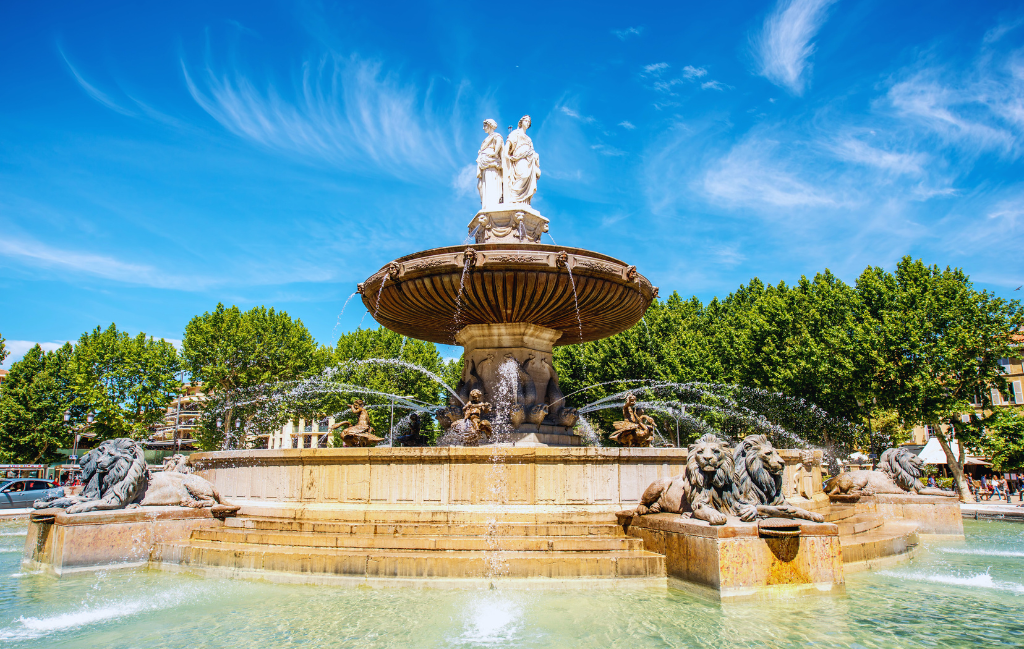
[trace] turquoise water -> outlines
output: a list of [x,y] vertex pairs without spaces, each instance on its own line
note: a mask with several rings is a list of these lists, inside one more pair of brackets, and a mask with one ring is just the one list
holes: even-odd
[[653,590],[543,591],[382,589],[278,585],[226,580],[212,580],[143,569],[89,573],[61,579],[19,572],[25,524],[0,521],[0,645],[16,647],[133,648],[181,648],[454,647],[621,648],[666,647],[988,647],[1024,646],[1024,526],[1010,523],[965,521],[967,543],[928,543],[915,561],[884,571],[849,576],[846,596],[793,598],[782,602],[719,605],[676,591]]

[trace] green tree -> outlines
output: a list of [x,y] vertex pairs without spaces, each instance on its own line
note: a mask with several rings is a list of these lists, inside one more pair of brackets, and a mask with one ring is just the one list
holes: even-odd
[[[22,360],[13,364],[0,397],[0,463],[37,463],[53,461],[59,457],[58,449],[70,447],[73,437],[72,428],[83,423],[85,409],[80,406],[76,407],[70,381],[73,350],[70,344],[65,344],[62,348],[45,354],[38,344],[30,349]],[[72,420],[68,425],[63,420],[63,412],[71,410]]]
[[[280,423],[285,415],[277,410],[266,416],[258,416],[274,394],[275,386],[283,381],[299,379],[321,368],[326,359],[326,352],[318,348],[313,338],[301,320],[293,319],[284,311],[279,312],[262,306],[243,312],[236,305],[228,309],[219,303],[215,310],[193,318],[186,326],[182,349],[185,367],[191,375],[193,382],[200,382],[208,399],[204,402],[204,416],[201,428],[196,434],[200,447],[207,450],[229,446],[232,439],[223,432],[237,418],[265,433]],[[226,425],[218,429],[215,423],[219,417]]]
[[2,364],[9,354],[5,346],[5,340],[0,333],[0,364]]
[[[391,359],[403,361],[423,368],[437,376],[450,386],[455,385],[451,381],[461,374],[461,360],[445,362],[433,343],[408,338],[380,326],[376,329],[361,329],[341,335],[333,352],[333,361],[336,371],[324,386],[329,390],[332,383],[336,385],[361,386],[371,391],[403,397],[407,396],[425,404],[440,405],[446,401],[448,393],[440,384],[425,373],[396,364],[359,363],[368,359]],[[390,429],[392,399],[382,394],[362,393],[339,387],[320,403],[321,412],[343,419],[352,400],[359,397],[367,404],[372,425],[379,436],[385,436]],[[424,433],[434,436],[438,433],[429,417],[421,417],[421,425]],[[397,405],[394,417],[396,423],[409,412]]]
[[71,387],[75,395],[75,403],[94,412],[95,420],[91,428],[99,439],[122,437],[140,438],[164,416],[166,405],[180,392],[181,384],[175,375],[180,369],[179,357],[170,343],[140,334],[133,337],[112,324],[106,329],[98,328],[81,336],[71,358]]
[[998,408],[986,422],[984,439],[981,445],[991,454],[994,469],[1001,472],[1016,470],[1024,467],[1024,408]]
[[[976,291],[965,273],[959,269],[940,269],[904,256],[893,274],[878,268],[868,268],[857,281],[857,290],[863,305],[864,333],[871,356],[871,384],[881,407],[894,409],[903,422],[919,422],[932,426],[945,454],[961,499],[973,501],[963,476],[966,447],[980,443],[984,422],[973,416],[975,403],[989,407],[991,388],[1006,390],[998,360],[1013,355],[1013,336],[1024,321],[1024,315],[1018,301],[1002,300],[985,291]],[[960,453],[954,454],[950,447],[951,431],[956,431]]]

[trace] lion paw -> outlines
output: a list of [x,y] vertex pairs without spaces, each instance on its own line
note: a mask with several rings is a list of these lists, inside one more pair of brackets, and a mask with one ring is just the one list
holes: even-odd
[[640,516],[644,516],[650,512],[649,508],[641,504],[635,510],[634,514]]
[[739,516],[742,521],[749,522],[756,520],[758,514],[756,506],[748,504],[742,506],[739,511]]

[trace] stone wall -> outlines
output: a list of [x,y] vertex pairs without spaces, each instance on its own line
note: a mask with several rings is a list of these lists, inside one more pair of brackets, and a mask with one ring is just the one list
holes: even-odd
[[802,591],[838,593],[844,590],[844,567],[837,526],[826,523],[797,522],[801,530],[801,536],[786,538],[760,538],[757,523],[744,523],[732,518],[725,526],[712,526],[703,521],[671,514],[657,514],[640,517],[620,515],[629,536],[642,539],[646,550],[665,555],[667,574],[681,586],[715,598],[725,600],[786,597]]
[[129,510],[100,511],[69,515],[62,510],[40,510],[31,514],[22,563],[33,569],[42,569],[57,575],[83,570],[117,567],[132,567],[147,564],[153,549],[159,543],[188,539],[193,529],[204,527],[217,527],[223,524],[221,520],[215,519],[208,508],[195,509],[180,507],[147,507]]
[[[611,512],[636,506],[644,490],[656,479],[681,474],[685,469],[687,449],[647,448],[442,447],[438,448],[361,448],[230,451],[192,454],[190,461],[198,473],[215,484],[223,498],[301,504],[327,504],[436,507],[460,505],[565,506]],[[819,501],[829,504],[821,490],[820,450],[808,475],[800,459],[800,451],[780,451],[788,463],[783,483],[795,504],[816,509]]]
[[686,449],[448,447],[442,448],[380,448],[296,449],[200,453],[192,455],[190,461],[200,475],[213,482],[223,497],[302,504],[313,503],[425,506],[476,505],[569,506],[612,512],[637,504],[643,492],[655,479],[679,474],[685,469]]

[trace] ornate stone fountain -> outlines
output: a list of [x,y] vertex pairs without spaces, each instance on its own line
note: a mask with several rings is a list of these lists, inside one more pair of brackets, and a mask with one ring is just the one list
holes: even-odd
[[521,445],[578,446],[579,438],[571,433],[579,415],[565,404],[552,357],[553,346],[600,340],[637,324],[659,291],[633,266],[597,252],[540,243],[541,235],[548,230],[548,220],[530,205],[540,173],[539,158],[525,132],[530,123],[527,115],[505,143],[495,131],[492,119],[484,123],[488,133],[477,159],[481,208],[468,225],[473,244],[417,252],[391,262],[358,286],[365,306],[380,324],[400,334],[437,343],[462,345],[465,351],[463,373],[456,390],[463,403],[453,399],[438,418],[446,430],[462,418],[462,407],[473,389],[482,390],[484,401],[496,404],[496,418],[503,423],[500,440]]

